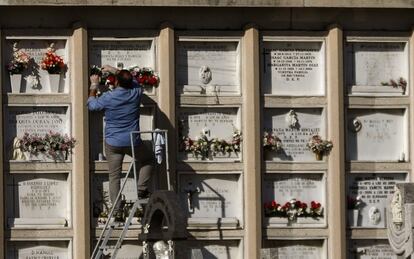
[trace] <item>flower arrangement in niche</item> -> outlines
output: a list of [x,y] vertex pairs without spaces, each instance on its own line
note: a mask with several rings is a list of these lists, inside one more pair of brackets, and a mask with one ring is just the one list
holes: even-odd
[[25,133],[21,139],[19,139],[20,144],[19,147],[21,151],[29,154],[35,156],[39,155],[39,153],[43,153],[48,157],[54,160],[65,160],[70,152],[72,154],[72,150],[75,146],[76,140],[68,135],[62,135],[62,134],[50,131],[49,133],[45,134],[45,136],[41,136],[34,134]]
[[384,86],[392,86],[394,88],[401,88],[403,90],[403,94],[405,94],[407,86],[407,81],[402,77],[401,77],[397,80],[391,79],[388,81],[381,82],[381,85]]
[[200,134],[200,136],[194,140],[187,136],[181,137],[181,142],[179,148],[180,152],[192,153],[194,157],[204,159],[208,158],[215,157],[219,154],[223,154],[239,153],[241,149],[242,136],[240,131],[235,130],[232,137],[231,141],[215,138],[209,139],[206,134]]
[[318,135],[314,135],[309,141],[306,145],[306,147],[312,151],[314,153],[315,153],[317,161],[318,160],[322,160],[323,155],[328,155],[331,150],[332,150],[333,146],[333,145],[332,141],[324,140]]
[[160,82],[160,79],[157,73],[155,73],[153,69],[146,67],[140,68],[137,66],[133,66],[135,67],[130,68],[131,73],[136,79],[139,84],[145,88],[159,87],[158,86]]
[[50,74],[58,74],[64,69],[65,65],[63,58],[55,53],[55,44],[51,43],[43,57],[42,61],[41,62],[41,68],[46,71]]
[[276,201],[272,201],[264,204],[264,211],[266,217],[283,217],[288,218],[289,221],[294,221],[298,217],[310,217],[314,218],[323,217],[323,208],[320,203],[316,201],[312,201],[309,205],[306,203],[296,199],[291,199],[290,201],[286,202],[282,205],[277,203]]
[[[147,88],[158,87],[159,83],[160,83],[160,79],[157,73],[155,73],[153,69],[146,67],[141,68],[137,66],[131,66],[133,67],[127,68],[135,79],[142,87]],[[95,65],[93,65],[90,70],[90,75],[99,75],[101,78],[100,85],[113,86],[115,83],[115,75],[111,73],[107,72],[102,72],[102,68]]]
[[282,140],[271,132],[270,133],[266,131],[265,131],[263,135],[263,149],[266,151],[273,151],[278,152],[282,150],[283,148]]
[[8,64],[6,66],[7,71],[11,74],[20,74],[22,73],[25,68],[26,70],[31,59],[29,55],[17,47],[17,43],[16,41],[13,45],[13,49],[12,58]]

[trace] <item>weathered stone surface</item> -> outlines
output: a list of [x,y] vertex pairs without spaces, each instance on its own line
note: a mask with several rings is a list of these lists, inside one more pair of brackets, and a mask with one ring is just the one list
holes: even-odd
[[352,7],[365,8],[414,8],[414,2],[403,0],[367,0],[363,1],[343,0],[236,0],[155,0],[117,0],[113,1],[103,0],[67,0],[63,1],[51,0],[40,0],[36,1],[20,0],[0,0],[0,5],[72,5],[86,5],[127,6],[125,5],[134,6],[204,6],[241,7],[341,7],[348,8]]

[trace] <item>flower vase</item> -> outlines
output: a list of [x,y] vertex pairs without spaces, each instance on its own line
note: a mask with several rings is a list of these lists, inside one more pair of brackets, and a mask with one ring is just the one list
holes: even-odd
[[61,75],[60,73],[58,74],[49,74],[49,82],[50,92],[53,93],[57,93],[59,92],[59,88],[60,84]]
[[20,93],[21,88],[22,74],[10,74],[11,92],[14,93]]
[[319,152],[315,153],[316,160],[318,161],[322,161],[323,159],[323,153]]
[[358,226],[359,210],[357,209],[351,209],[353,210],[348,210],[348,225],[351,227],[356,227]]

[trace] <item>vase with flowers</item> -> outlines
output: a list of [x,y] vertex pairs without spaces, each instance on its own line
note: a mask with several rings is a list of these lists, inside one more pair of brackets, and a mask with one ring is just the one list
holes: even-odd
[[62,57],[56,54],[55,44],[51,43],[46,52],[45,52],[41,62],[41,67],[42,69],[47,71],[49,76],[49,86],[51,93],[55,93],[59,92],[59,89],[61,80],[61,76],[63,71],[65,67],[66,66]]
[[12,57],[10,61],[6,66],[6,70],[7,70],[10,76],[11,92],[14,93],[18,93],[21,91],[22,73],[28,66],[30,60],[30,56],[26,53],[17,47],[17,42],[13,43],[13,50]]

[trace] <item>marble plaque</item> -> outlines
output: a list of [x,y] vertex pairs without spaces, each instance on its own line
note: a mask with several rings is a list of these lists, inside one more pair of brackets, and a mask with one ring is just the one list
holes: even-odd
[[[143,257],[142,250],[142,246],[137,244],[141,244],[141,242],[137,241],[128,240],[124,240],[121,247],[118,250],[116,258],[119,259],[142,259]],[[109,255],[111,255],[115,247],[116,243],[116,241],[110,241],[108,242],[109,250]]]
[[383,93],[388,94],[397,93],[401,94],[403,92],[401,88],[394,88],[391,86],[382,86],[381,82],[387,82],[401,78],[408,80],[409,61],[408,56],[408,47],[406,42],[347,42],[345,45],[345,53],[346,82],[349,88],[350,93],[354,94],[363,93]]
[[177,89],[178,93],[191,94],[211,94],[215,95],[228,94],[240,94],[240,58],[239,41],[233,41],[179,41],[176,54],[177,62],[176,66],[177,80],[178,85]]
[[362,203],[357,220],[356,218],[352,220],[356,222],[353,226],[367,227],[372,228],[386,228],[386,221],[385,210],[387,206],[388,197],[393,194],[395,184],[407,181],[406,180],[406,173],[353,173],[348,175],[347,187],[348,189],[348,197],[352,198],[361,197]]
[[7,258],[10,259],[71,259],[71,253],[69,247],[69,241],[12,241],[14,242],[9,241],[7,245]]
[[264,41],[261,48],[262,54],[262,86],[264,94],[283,95],[323,95],[325,91],[325,44],[321,41],[304,42]]
[[[327,214],[326,213],[326,177],[323,172],[317,173],[298,172],[292,173],[285,172],[281,173],[267,173],[264,178],[262,198],[264,203],[268,203],[274,201],[282,205],[291,200],[295,199],[305,203],[310,207],[311,201],[319,202],[323,208],[323,215]],[[316,218],[306,217],[300,217],[294,222],[289,222],[298,227],[301,224],[325,224],[325,217]],[[265,224],[274,225],[284,225],[288,222],[287,218],[270,217],[265,219]]]
[[204,240],[200,241],[180,241],[176,243],[176,258],[197,259],[236,259],[243,258],[242,252],[242,248],[240,242],[236,240],[222,240],[218,241],[210,240]]
[[112,40],[99,40],[93,39],[90,43],[89,63],[92,65],[102,66],[107,64],[115,67],[124,68],[128,68],[133,66],[146,67],[150,67],[154,69],[155,63],[155,57],[154,44],[153,40],[120,40],[115,38]]
[[[105,136],[104,132],[105,124],[105,118],[103,112],[90,112],[90,140],[91,159],[97,161],[100,157],[100,153],[102,154],[101,158],[106,161],[105,154]],[[141,131],[154,129],[154,115],[155,111],[154,107],[141,107],[140,112],[140,127]],[[150,141],[152,137],[148,134],[142,134],[141,138],[145,141]],[[126,156],[124,162],[132,161],[132,157]]]
[[13,150],[12,145],[13,140],[16,136],[21,138],[26,132],[30,134],[38,134],[39,136],[43,136],[51,131],[70,135],[70,110],[68,106],[10,106],[6,108],[7,110],[5,116],[5,142],[6,150]]
[[408,161],[408,142],[405,113],[405,109],[349,109],[347,117],[347,160],[378,161]]
[[[70,206],[71,202],[70,193],[71,186],[68,173],[46,173],[48,174],[37,173],[28,174],[12,174],[7,180],[7,192],[10,196],[6,201],[8,208],[9,225],[17,227],[17,225],[36,225],[37,219],[41,219],[50,218],[50,225],[67,225],[70,215]],[[38,222],[37,225],[43,225]],[[52,223],[57,221],[59,223]]]
[[[69,56],[68,44],[66,40],[48,39],[7,39],[4,49],[4,64],[8,64],[12,58],[13,52],[13,44],[17,41],[17,48],[23,51],[31,57],[28,68],[23,70],[20,87],[20,91],[13,91],[13,93],[47,94],[48,93],[58,93],[53,91],[50,85],[49,73],[45,70],[41,69],[40,65],[44,55],[51,43],[55,43],[56,54],[62,57],[66,66],[65,71],[61,75],[59,82],[58,80],[59,87],[57,87],[59,93],[68,93],[70,84],[70,73],[69,73],[71,66]],[[7,92],[12,92],[11,83],[11,78],[6,75],[7,87]]]
[[189,218],[212,218],[216,219],[221,218],[233,218],[237,220],[241,220],[243,213],[242,198],[242,183],[240,174],[205,174],[181,173],[179,176],[179,196],[183,207],[187,212]]
[[[240,116],[240,109],[236,107],[208,108],[194,107],[186,107],[184,108],[180,108],[178,113],[179,133],[180,141],[183,136],[186,136],[194,140],[198,139],[202,133],[210,140],[216,138],[231,143],[234,132],[241,129]],[[226,154],[219,153],[213,158],[209,156],[209,160],[221,161],[236,160],[240,160],[241,154],[239,153],[231,152],[230,154],[226,153]],[[180,153],[182,159],[196,160],[198,159],[191,154]]]
[[[295,109],[281,108],[267,108],[264,112],[263,132],[273,132],[273,134],[281,139],[282,143],[282,151],[278,152],[264,152],[265,160],[276,161],[287,161],[310,162],[316,161],[315,154],[308,149],[306,145],[312,137],[314,135],[319,135],[323,138],[325,138],[325,115],[322,108],[299,108]],[[292,118],[296,118],[296,124],[292,125]]]
[[389,244],[387,240],[350,240],[350,249],[348,249],[348,258],[351,259],[395,259],[399,258],[394,252]]
[[322,259],[326,259],[326,253],[323,240],[267,240],[264,242],[264,246],[261,250],[261,259]]

